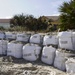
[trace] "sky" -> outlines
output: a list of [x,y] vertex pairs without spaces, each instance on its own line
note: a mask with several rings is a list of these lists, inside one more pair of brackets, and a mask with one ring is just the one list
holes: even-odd
[[1,0],[0,0],[0,18],[10,18],[17,14],[23,14],[21,13],[32,15],[34,15],[35,17],[44,16],[42,15],[47,16],[58,16],[60,13],[58,9],[60,5],[63,5],[61,4],[65,1],[67,2],[71,0]]

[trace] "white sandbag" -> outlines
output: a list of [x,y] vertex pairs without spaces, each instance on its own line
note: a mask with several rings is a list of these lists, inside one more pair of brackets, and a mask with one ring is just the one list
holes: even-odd
[[75,32],[72,32],[72,36],[73,48],[75,51]]
[[73,50],[73,46],[72,37],[72,32],[66,32],[68,31],[64,32],[59,32],[58,36],[59,38],[59,47],[62,48],[66,49]]
[[16,41],[28,42],[30,37],[30,35],[28,34],[23,33],[19,33],[18,32]]
[[65,52],[64,50],[60,51],[60,49],[56,51],[56,56],[54,62],[54,67],[55,67],[63,71],[66,70],[65,61],[66,63],[66,58],[70,56],[75,56],[75,54],[68,52],[69,51]]
[[2,55],[6,55],[7,47],[7,41],[5,40],[0,40],[0,54]]
[[4,32],[0,32],[0,39],[5,39],[5,33]]
[[66,71],[71,74],[74,75],[75,73],[75,58],[68,58],[68,59],[65,64],[66,64]]
[[23,58],[26,60],[31,61],[35,61],[39,58],[40,50],[41,52],[41,47],[35,44],[25,44],[27,45],[23,46]]
[[51,46],[47,47],[46,45],[43,49],[41,59],[43,63],[44,61],[44,63],[52,65],[54,61],[56,49]]
[[41,43],[41,36],[39,34],[35,34],[31,36],[30,39],[30,43],[34,43],[39,44]]
[[54,66],[55,67],[63,71],[67,68],[65,68],[65,63],[66,59],[63,57],[55,57]]
[[6,37],[7,41],[8,39],[12,40],[11,39],[15,40],[16,38],[16,34],[11,32],[5,32]]
[[9,44],[8,42],[7,54],[9,56],[13,56],[17,58],[22,58],[22,50],[23,44],[21,43],[10,42]]
[[57,45],[58,44],[57,40],[57,36],[55,35],[45,35],[43,39],[43,45],[52,45],[50,44],[54,45]]

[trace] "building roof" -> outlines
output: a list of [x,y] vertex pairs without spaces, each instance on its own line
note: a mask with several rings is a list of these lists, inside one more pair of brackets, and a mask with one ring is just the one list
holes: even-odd
[[10,23],[10,19],[0,19],[0,23]]
[[59,16],[45,16],[49,19],[54,19],[52,20],[57,21],[59,18]]

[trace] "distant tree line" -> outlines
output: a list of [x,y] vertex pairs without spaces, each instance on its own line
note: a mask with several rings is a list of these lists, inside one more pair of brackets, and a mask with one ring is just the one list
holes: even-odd
[[[18,26],[23,27],[27,30],[32,31],[40,31],[43,30],[41,31],[46,30],[50,30],[50,26],[52,21],[54,21],[52,19],[48,19],[48,18],[44,16],[40,16],[39,18],[35,18],[33,15],[29,15],[19,14],[20,15],[16,15],[11,19],[10,24],[11,22],[11,27],[17,27]],[[52,31],[52,26],[51,29]]]

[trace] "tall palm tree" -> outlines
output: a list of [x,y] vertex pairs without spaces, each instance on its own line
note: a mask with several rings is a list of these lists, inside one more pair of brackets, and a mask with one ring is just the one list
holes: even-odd
[[63,5],[60,6],[59,11],[61,12],[60,19],[61,24],[60,27],[62,30],[73,29],[75,29],[75,0],[72,0],[68,2],[64,2]]

